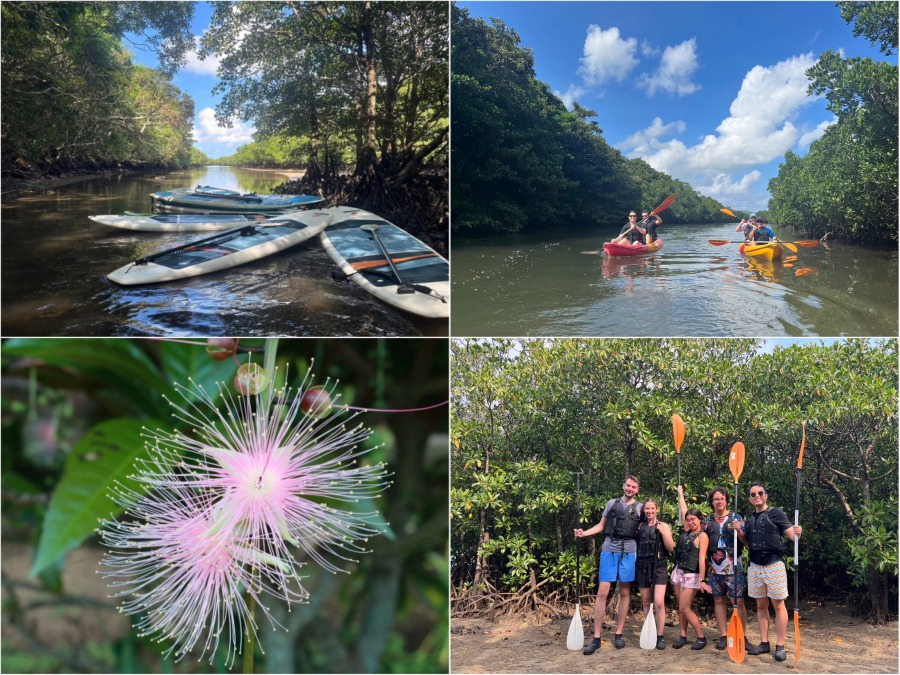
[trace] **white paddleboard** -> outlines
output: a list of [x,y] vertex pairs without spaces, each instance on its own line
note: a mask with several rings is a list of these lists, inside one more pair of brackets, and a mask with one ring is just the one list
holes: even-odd
[[261,222],[271,217],[271,215],[248,215],[224,213],[216,214],[193,214],[94,215],[89,217],[92,221],[105,225],[122,229],[147,232],[168,232],[173,233],[184,232],[219,231],[237,228],[243,225]]
[[[347,206],[331,208],[332,217],[328,229],[319,235],[324,248],[348,278],[383,301],[406,311],[430,318],[447,318],[449,314],[449,263],[433,249],[400,228],[367,211]],[[395,275],[376,240],[376,234],[382,243],[403,283]],[[374,232],[362,227],[375,228]]]
[[108,279],[120,285],[152,284],[211,273],[260,259],[296,245],[322,232],[328,225],[331,215],[329,211],[317,210],[291,214],[269,219],[263,224],[246,226],[225,232],[158,253],[128,264],[107,275]]

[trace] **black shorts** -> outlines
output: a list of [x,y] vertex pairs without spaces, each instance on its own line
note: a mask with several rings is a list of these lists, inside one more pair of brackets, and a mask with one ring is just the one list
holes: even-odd
[[666,560],[660,560],[656,562],[655,571],[648,569],[646,565],[642,565],[640,560],[637,560],[635,567],[635,579],[638,588],[649,588],[656,585],[661,585],[665,586],[668,582],[668,575]]

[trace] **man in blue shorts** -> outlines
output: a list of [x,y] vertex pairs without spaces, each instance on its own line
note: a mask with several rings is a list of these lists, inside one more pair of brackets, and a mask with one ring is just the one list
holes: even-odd
[[575,529],[575,537],[584,537],[603,532],[608,533],[601,550],[599,577],[600,582],[594,610],[594,635],[592,641],[582,652],[586,655],[593,654],[600,646],[603,621],[606,611],[607,599],[612,583],[618,582],[620,596],[617,615],[617,631],[615,635],[615,645],[618,650],[624,647],[623,631],[630,603],[630,583],[635,580],[636,539],[643,515],[642,503],[634,499],[639,490],[639,479],[629,474],[623,485],[623,497],[607,501],[600,523],[587,530]]

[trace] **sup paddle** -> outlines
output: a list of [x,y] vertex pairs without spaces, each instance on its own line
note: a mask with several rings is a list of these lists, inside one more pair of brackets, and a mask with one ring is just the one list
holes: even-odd
[[[575,613],[570,624],[567,637],[567,649],[572,651],[581,650],[584,646],[584,637],[582,620],[580,608],[580,545],[576,537],[576,600]],[[577,524],[580,524],[580,480],[581,472],[576,472],[577,486]]]
[[[738,540],[737,531],[732,524],[734,535],[734,588],[733,611],[726,633],[727,647],[729,658],[736,663],[742,663],[745,658],[745,641],[744,630],[739,616],[737,612],[737,571],[739,562],[738,553]],[[737,513],[738,497],[738,481],[743,469],[745,458],[745,448],[743,442],[736,442],[731,449],[729,460],[730,469],[734,478],[735,498],[735,517]]]
[[[799,660],[801,644],[799,618],[799,542],[795,532],[794,545],[794,612],[793,616],[794,622],[796,645],[794,668],[796,669]],[[806,421],[802,421],[802,440],[798,460],[796,474],[795,524],[795,526],[799,526],[800,491],[800,487],[803,455],[805,447],[805,427]]]
[[[658,530],[659,518],[662,512],[660,504],[657,504],[656,547],[656,551],[651,563],[649,576],[651,582],[650,589],[651,593],[649,609],[645,618],[644,624],[641,632],[639,644],[642,649],[649,650],[655,649],[658,636],[657,625],[655,617],[655,586],[653,579],[658,558],[660,536]],[[663,480],[663,489],[660,502],[664,499],[665,481]]]
[[[680,464],[680,457],[681,447],[684,439],[685,431],[685,426],[681,417],[677,413],[672,415],[672,421],[674,441],[677,459],[677,470],[678,486],[681,487]],[[683,526],[681,510],[679,507],[679,525]]]
[[379,225],[372,223],[367,223],[360,226],[361,230],[371,233],[399,284],[397,291],[398,294],[410,294],[415,292],[415,288],[404,281],[397,270],[391,257],[387,251],[377,232]]

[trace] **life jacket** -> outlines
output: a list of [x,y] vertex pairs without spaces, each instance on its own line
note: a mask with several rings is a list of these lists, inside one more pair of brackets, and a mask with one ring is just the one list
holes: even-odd
[[656,526],[650,526],[644,523],[639,528],[637,539],[637,559],[656,561],[654,560],[665,559],[668,555],[668,551],[663,544],[662,537]]
[[639,528],[643,519],[642,516],[641,503],[636,501],[627,506],[619,498],[615,501],[608,514],[609,521],[607,531],[611,536],[621,539],[636,539]]
[[759,242],[766,242],[770,241],[770,237],[768,229],[760,229],[755,232],[753,236],[753,240]]
[[702,532],[702,531],[694,534],[685,533],[681,535],[676,550],[676,565],[684,572],[699,573],[699,548],[694,545],[696,540]]
[[[734,531],[733,529],[734,513],[730,513],[724,523],[720,524],[716,519],[714,515],[708,516],[704,522],[705,530],[709,539],[709,546],[708,553],[711,558],[717,550],[721,549],[733,554]],[[743,545],[738,538],[738,557],[743,550]]]
[[784,543],[784,535],[769,518],[769,508],[760,513],[755,512],[748,517],[745,524],[747,528],[746,534],[751,555],[760,552],[771,552],[781,554]]

